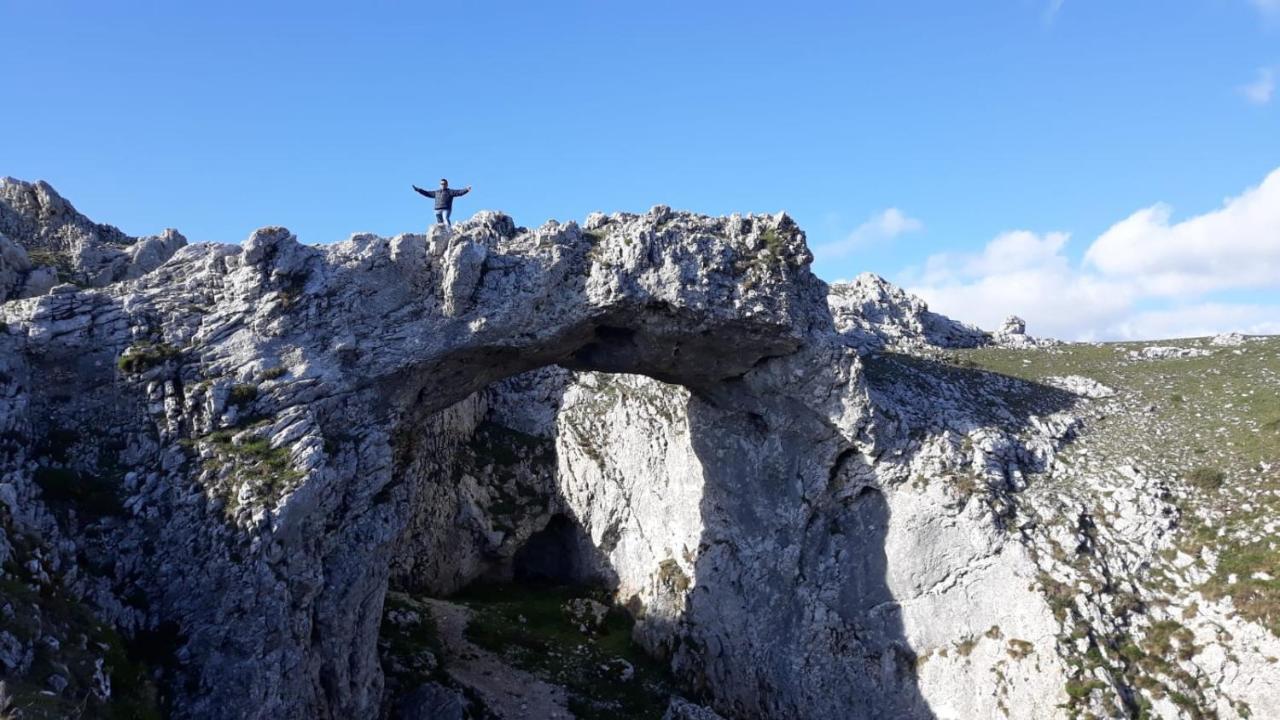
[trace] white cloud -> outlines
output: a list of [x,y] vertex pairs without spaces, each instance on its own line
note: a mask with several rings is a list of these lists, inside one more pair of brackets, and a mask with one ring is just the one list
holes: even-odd
[[1172,224],[1170,207],[1161,204],[1141,210],[1112,226],[1092,243],[1078,265],[1066,253],[1070,237],[1064,233],[1005,232],[992,240],[978,253],[933,255],[922,266],[902,273],[906,289],[923,297],[935,311],[991,329],[1007,314],[1024,316],[1032,333],[1067,339],[1150,338],[1200,335],[1232,330],[1250,333],[1280,332],[1280,304],[1222,302],[1206,295],[1227,290],[1280,291],[1280,172],[1277,168],[1260,185],[1226,201],[1222,208]]
[[[1240,86],[1238,90],[1248,102],[1257,105],[1264,105],[1270,103],[1275,90],[1275,71],[1271,66],[1258,69],[1256,79],[1250,83]],[[1280,8],[1280,0],[1276,0],[1276,5]]]
[[1280,282],[1280,168],[1268,175],[1260,185],[1226,201],[1221,209],[1170,224],[1171,207],[1160,204],[1139,211],[1108,229],[1094,242],[1085,255],[1086,264],[1109,276],[1129,278],[1144,294],[1172,296],[1197,295],[1221,289],[1275,286]]
[[817,246],[815,254],[825,259],[838,258],[877,242],[885,242],[904,234],[921,230],[924,226],[919,220],[910,217],[897,208],[888,208],[874,215],[841,240]]
[[982,252],[976,255],[958,254],[941,254],[930,256],[926,262],[922,280],[927,283],[930,278],[975,277],[1013,273],[1024,270],[1066,269],[1068,263],[1066,258],[1060,255],[1060,251],[1070,238],[1066,233],[1056,232],[1041,235],[1028,231],[1013,231],[1003,233],[988,243]]
[[1073,339],[1091,339],[1124,318],[1133,303],[1132,291],[1122,284],[1078,272],[1063,251],[1069,239],[1065,233],[1034,234],[1025,230],[1002,234],[988,243],[981,253],[973,255],[934,255],[927,260],[922,271],[907,274],[907,290],[923,298],[935,311],[988,328],[995,328],[1008,314],[1016,314],[1027,320],[1034,334]]
[[1234,331],[1246,334],[1280,334],[1280,305],[1248,304],[1207,302],[1134,313],[1113,327],[1110,336],[1122,339],[1141,339],[1207,336],[1226,331]]

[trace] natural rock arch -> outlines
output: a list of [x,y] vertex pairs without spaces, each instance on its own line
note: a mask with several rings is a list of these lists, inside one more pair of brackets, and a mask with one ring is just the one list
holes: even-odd
[[[803,236],[787,216],[704,218],[657,208],[643,216],[593,216],[585,226],[550,224],[529,233],[503,216],[485,213],[451,233],[384,239],[364,234],[330,247],[303,247],[283,228],[260,229],[242,246],[188,246],[152,275],[95,293],[62,293],[19,303],[11,318],[34,328],[50,318],[69,321],[67,332],[31,332],[29,351],[49,364],[77,362],[85,344],[132,359],[123,383],[111,382],[114,368],[97,369],[102,385],[83,400],[86,407],[128,401],[139,407],[137,434],[157,434],[146,456],[159,488],[133,508],[153,522],[119,529],[121,536],[155,548],[155,556],[135,565],[132,580],[154,601],[142,623],[164,619],[181,627],[181,688],[175,717],[351,717],[367,713],[379,702],[380,676],[375,645],[391,550],[404,530],[413,489],[396,484],[396,437],[497,380],[545,365],[640,374],[689,388],[701,414],[727,413],[746,425],[701,435],[709,465],[737,439],[762,446],[755,458],[781,477],[752,479],[741,464],[718,478],[720,500],[731,497],[731,482],[785,489],[786,501],[762,513],[742,496],[719,521],[752,523],[756,538],[778,529],[803,546],[802,528],[827,506],[860,489],[840,468],[869,415],[855,356],[833,332],[824,285],[811,274]],[[768,646],[779,638],[760,632],[743,635],[732,657],[704,670],[705,688],[742,712],[802,713],[845,672],[805,673],[742,693],[724,688],[734,673],[790,646]],[[267,453],[287,468],[272,477],[241,472],[244,447]],[[759,595],[746,619],[766,620],[787,593]],[[710,605],[739,602],[746,590],[726,588]],[[796,577],[794,558],[769,571],[780,579]],[[777,432],[760,433],[764,416]]]

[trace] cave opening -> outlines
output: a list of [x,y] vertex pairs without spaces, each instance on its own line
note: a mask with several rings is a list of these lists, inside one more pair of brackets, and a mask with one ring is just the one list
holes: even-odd
[[516,584],[573,586],[590,584],[584,571],[583,545],[587,540],[581,526],[562,513],[556,513],[543,529],[536,532],[515,552],[511,562],[511,578]]
[[[415,508],[407,532],[394,543],[379,645],[385,680],[384,703],[393,719],[402,700],[419,694],[428,685],[471,706],[484,705],[501,717],[547,716],[571,707],[575,715],[590,717],[608,707],[625,707],[634,716],[661,716],[677,686],[666,664],[653,656],[633,636],[638,618],[617,595],[624,589],[633,597],[641,580],[620,578],[610,559],[633,520],[623,498],[624,487],[693,483],[693,476],[668,477],[667,456],[681,468],[694,468],[680,453],[687,452],[682,417],[690,393],[684,388],[637,375],[573,371],[550,367],[504,379],[451,407],[411,417],[397,447],[395,489],[386,500]],[[506,708],[502,686],[515,684],[530,707]],[[544,685],[560,686],[560,701],[548,703]],[[697,502],[682,502],[680,511],[697,516]],[[634,462],[635,453],[654,458],[652,463]],[[558,658],[553,669],[546,667],[548,657]],[[604,496],[593,488],[615,488]],[[421,662],[425,650],[434,660]]]

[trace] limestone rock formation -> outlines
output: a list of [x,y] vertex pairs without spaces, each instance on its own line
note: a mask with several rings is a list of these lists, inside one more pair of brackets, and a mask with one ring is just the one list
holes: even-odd
[[1163,360],[1179,358],[1204,357],[1210,355],[1211,351],[1205,348],[1193,348],[1166,346],[1147,346],[1138,350],[1130,351],[1129,357],[1134,360]]
[[[1280,712],[1280,682],[1265,674],[1280,645],[1272,631],[1191,582],[1206,571],[1190,559],[1169,586],[1145,582],[1148,569],[1177,554],[1178,505],[1163,474],[1116,462],[1110,447],[1062,460],[1127,400],[1127,392],[1072,373],[1044,383],[980,370],[936,351],[988,344],[986,333],[948,320],[873,275],[831,289],[811,274],[804,235],[786,215],[710,218],[658,207],[643,215],[617,214],[527,229],[489,211],[447,230],[306,247],[284,228],[261,228],[241,245],[183,246],[148,273],[141,261],[97,288],[67,286],[0,305],[0,554],[6,593],[0,616],[0,663],[20,694],[63,708],[161,704],[173,718],[465,717],[491,693],[497,657],[450,669],[446,655],[470,644],[464,613],[440,600],[478,581],[595,583],[634,621],[633,636],[680,684],[669,718],[901,718],[1194,716],[1265,717]],[[79,231],[113,244],[119,238],[74,216],[38,186],[27,186],[21,221],[0,228],[24,247]],[[378,640],[390,631],[424,634],[434,616],[442,647],[407,648]],[[568,690],[520,671],[541,689],[537,708],[568,708]],[[600,608],[581,601],[565,610],[590,635]],[[634,669],[625,659],[600,671],[627,683]],[[1181,625],[1171,609],[1205,606]],[[19,255],[0,254],[18,278]],[[496,699],[510,718],[521,705]]]
[[931,311],[923,300],[904,291],[872,273],[862,273],[849,283],[831,284],[828,300],[835,325],[852,346],[864,351],[892,348],[908,350],[928,346],[947,348],[956,347],[974,347],[987,344],[991,339],[989,334],[975,327],[961,323]]
[[1055,340],[1043,338],[1035,338],[1026,334],[1026,323],[1022,318],[1010,314],[992,336],[993,342],[999,346],[1018,349],[1042,347],[1050,347],[1056,344]]
[[136,278],[156,268],[187,242],[176,230],[166,229],[161,235],[136,238],[128,236],[113,226],[94,223],[81,214],[44,181],[29,183],[6,177],[0,179],[0,300],[42,295],[60,281],[87,287],[101,287],[113,282]]

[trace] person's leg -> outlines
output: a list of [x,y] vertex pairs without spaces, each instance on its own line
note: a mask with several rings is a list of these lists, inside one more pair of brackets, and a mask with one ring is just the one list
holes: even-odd
[[443,221],[446,227],[451,229],[451,209],[446,209],[442,211]]
[[446,223],[443,211],[439,210],[436,210],[435,213],[436,224],[441,224]]

